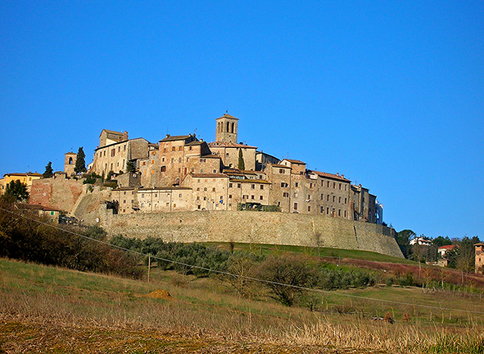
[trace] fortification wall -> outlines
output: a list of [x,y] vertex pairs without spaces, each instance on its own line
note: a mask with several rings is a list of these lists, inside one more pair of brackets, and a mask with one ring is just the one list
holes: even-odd
[[221,211],[155,213],[146,213],[122,215],[110,215],[108,210],[102,219],[103,225],[110,235],[122,234],[126,236],[142,238],[150,237],[159,237],[168,242],[228,242],[288,245],[313,246],[371,251],[398,257],[403,257],[394,237],[394,230],[381,225],[321,216],[284,213]]
[[71,179],[66,179],[62,175],[61,177],[51,178],[44,178],[33,181],[29,203],[39,205],[46,207],[70,212],[83,192],[83,185],[82,181]]

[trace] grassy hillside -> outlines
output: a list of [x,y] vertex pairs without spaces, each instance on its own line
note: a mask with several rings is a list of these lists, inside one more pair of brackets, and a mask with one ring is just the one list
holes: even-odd
[[[313,312],[301,307],[285,307],[276,303],[263,288],[251,300],[238,297],[230,286],[215,278],[198,278],[152,269],[150,282],[126,279],[0,259],[0,353],[35,353],[43,351],[49,353],[162,353],[211,352],[256,353],[335,353],[343,350],[357,353],[378,352],[382,353],[411,352],[443,353],[448,352],[482,353],[484,347],[483,322],[484,304],[479,296],[452,292],[426,292],[414,287],[383,286],[361,289],[314,293],[318,298],[318,310]],[[373,317],[392,318],[395,323],[372,319]],[[370,300],[381,299],[385,302]]]

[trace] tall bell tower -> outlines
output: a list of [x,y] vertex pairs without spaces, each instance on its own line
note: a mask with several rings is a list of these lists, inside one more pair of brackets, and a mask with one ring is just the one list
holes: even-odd
[[237,139],[238,119],[230,115],[226,112],[223,116],[216,119],[216,142],[237,143]]

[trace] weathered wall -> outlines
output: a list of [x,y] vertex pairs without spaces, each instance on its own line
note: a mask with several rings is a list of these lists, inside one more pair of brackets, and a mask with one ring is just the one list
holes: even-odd
[[44,178],[33,181],[29,203],[32,204],[41,205],[47,208],[51,208],[69,212],[72,210],[78,199],[81,195],[83,190],[83,181],[72,179],[67,179],[63,176],[52,178]]
[[159,237],[166,241],[185,242],[233,242],[289,245],[318,246],[324,247],[348,249],[366,250],[404,258],[394,238],[394,231],[384,226],[323,216],[280,213],[220,211],[196,212],[149,213],[125,215],[107,215],[102,219],[105,229],[112,235],[121,234],[134,237]]

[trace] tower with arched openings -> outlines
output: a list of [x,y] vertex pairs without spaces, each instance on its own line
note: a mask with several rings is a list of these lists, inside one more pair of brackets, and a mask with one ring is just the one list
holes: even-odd
[[232,116],[227,113],[226,112],[223,116],[216,119],[216,142],[237,143],[237,139],[238,119]]
[[75,174],[75,171],[74,170],[77,158],[77,154],[73,152],[69,152],[65,154],[64,169],[64,171],[67,175],[68,176]]

